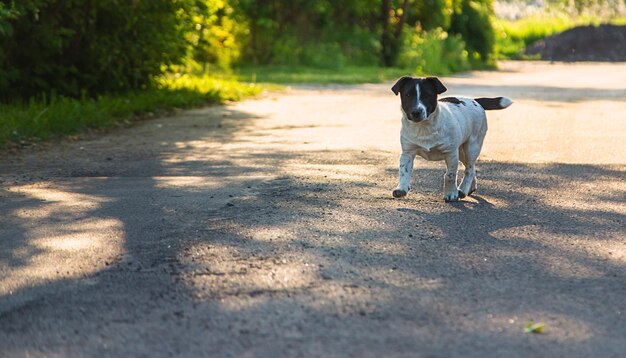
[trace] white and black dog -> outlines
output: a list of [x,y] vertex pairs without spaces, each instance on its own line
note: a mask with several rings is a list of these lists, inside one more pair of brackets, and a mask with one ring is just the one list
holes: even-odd
[[[406,76],[399,79],[392,88],[395,95],[401,94],[402,123],[401,136],[402,153],[400,158],[399,175],[399,184],[393,192],[393,197],[404,197],[410,189],[410,178],[412,173],[414,157],[418,155],[429,161],[445,160],[447,169],[444,179],[444,200],[448,202],[455,201],[473,193],[477,189],[475,163],[480,153],[487,128],[487,124],[485,110],[503,109],[511,105],[512,101],[507,97],[485,98],[463,98],[449,97],[438,100],[437,96],[448,90],[437,77],[415,78]],[[459,160],[465,165],[464,177],[461,185],[457,188],[457,173]]]

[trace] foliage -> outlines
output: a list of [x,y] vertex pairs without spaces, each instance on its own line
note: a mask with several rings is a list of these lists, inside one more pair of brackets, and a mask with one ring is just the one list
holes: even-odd
[[407,35],[407,29],[416,28],[422,29],[428,31],[440,28],[445,30],[450,27],[453,13],[453,8],[456,0],[406,0],[402,1],[382,0],[381,19],[382,24],[381,45],[382,63],[387,66],[392,66],[398,63],[399,55],[403,49],[403,45],[406,44],[406,36],[412,37],[415,35],[409,31]]
[[237,17],[232,6],[225,0],[197,0],[194,8],[186,8],[187,11],[180,11],[180,17],[186,30],[185,38],[189,45],[187,59],[196,63],[204,64],[215,64],[222,71],[230,69],[239,59],[241,50],[240,45],[241,39],[245,37],[246,30],[241,23],[241,19]]
[[407,70],[399,68],[388,68],[376,66],[357,66],[347,65],[340,69],[315,67],[298,65],[271,65],[257,66],[244,66],[237,69],[235,74],[238,79],[242,81],[256,82],[265,84],[270,83],[286,84],[307,83],[326,84],[335,83],[344,84],[367,83],[374,83],[391,80],[407,74]]
[[390,67],[395,65],[398,57],[397,55],[401,49],[403,32],[407,18],[407,14],[412,7],[409,7],[409,0],[398,2],[390,0],[381,0],[381,51],[382,63],[386,66]]
[[0,2],[0,100],[55,94],[77,98],[149,88],[155,85],[154,79],[165,72],[179,72],[187,68],[202,67],[204,74],[211,69],[225,71],[238,64],[302,65],[312,67],[336,69],[354,65],[396,65],[407,39],[415,37],[408,29],[419,28],[427,31],[441,28],[445,32],[462,36],[471,56],[476,52],[479,60],[488,62],[492,44],[489,40],[491,0],[348,0],[339,2],[331,0],[149,0],[21,0]]
[[453,34],[460,34],[466,44],[472,60],[477,63],[482,63],[488,65],[495,65],[495,54],[494,49],[495,39],[494,30],[490,18],[493,13],[492,4],[492,0],[461,0],[459,5],[455,7],[452,17],[449,32]]
[[433,30],[426,32],[416,32],[411,35],[406,37],[406,41],[399,59],[399,65],[404,68],[414,68],[415,73],[421,74],[438,75],[444,75],[456,72],[469,70],[471,68],[465,44],[460,34],[452,35],[439,28]]
[[244,20],[248,33],[242,43],[244,61],[249,64],[275,64],[290,65],[299,64],[320,67],[336,67],[349,60],[351,63],[370,64],[377,62],[378,49],[376,32],[368,30],[376,25],[373,18],[376,0],[351,0],[339,2],[328,0],[313,1],[303,0],[276,0],[271,2],[260,0],[232,0],[233,6]]
[[[426,30],[441,29],[462,35],[465,42],[472,45],[470,53],[477,53],[478,60],[490,60],[493,48],[490,20],[491,10],[491,0],[395,0],[352,0],[339,2],[327,0],[313,2],[306,0],[276,0],[271,2],[260,0],[233,0],[233,7],[242,14],[249,32],[243,46],[244,62],[256,64],[273,64],[302,65],[337,68],[345,64],[352,64],[395,66],[406,40],[405,36],[413,36],[406,29],[418,28]],[[488,24],[470,24],[469,21],[485,22]]]
[[3,52],[0,58],[0,76],[8,79],[0,88],[0,98],[20,97],[24,98],[45,93],[56,93],[77,97],[115,91],[145,88],[149,85],[151,77],[161,73],[162,65],[180,62],[184,55],[185,43],[179,40],[185,29],[181,26],[178,13],[190,7],[192,1],[161,0],[141,1],[95,0],[20,0],[5,6],[13,15],[2,20],[3,26],[7,31],[0,35],[0,44]]

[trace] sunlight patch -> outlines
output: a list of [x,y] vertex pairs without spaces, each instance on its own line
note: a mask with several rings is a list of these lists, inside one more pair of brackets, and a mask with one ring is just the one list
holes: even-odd
[[21,246],[12,250],[5,260],[0,260],[0,295],[10,295],[19,290],[57,281],[85,277],[103,269],[115,261],[122,254],[125,235],[123,222],[115,218],[93,216],[93,212],[100,209],[102,204],[113,200],[93,195],[70,192],[54,188],[47,188],[39,184],[17,187],[12,190],[37,200],[28,209],[15,211],[14,215],[20,219]]
[[110,238],[107,232],[119,232],[121,229],[121,224],[119,220],[113,219],[94,219],[81,220],[73,224],[73,229],[66,233],[51,236],[39,239],[33,241],[34,244],[43,249],[50,250],[58,250],[71,252],[88,251],[95,255],[102,250],[106,250],[106,246],[110,243]]
[[53,188],[45,187],[41,185],[25,185],[25,186],[12,187],[12,191],[25,195],[41,202],[44,206],[37,206],[36,210],[22,210],[15,213],[17,217],[25,219],[41,219],[60,215],[64,216],[81,214],[86,211],[90,211],[99,209],[103,203],[111,202],[113,199],[92,195],[70,192]]
[[79,220],[66,225],[49,225],[45,228],[34,228],[28,231],[25,241],[28,247],[17,250],[11,255],[20,263],[10,262],[0,262],[0,295],[10,294],[23,288],[31,287],[63,279],[74,279],[87,276],[103,269],[117,259],[123,251],[124,234],[123,225],[119,220],[109,218],[105,219],[95,219]]

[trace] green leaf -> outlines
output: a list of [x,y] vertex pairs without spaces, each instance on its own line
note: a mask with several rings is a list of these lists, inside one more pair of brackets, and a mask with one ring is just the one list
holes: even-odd
[[527,323],[524,328],[524,332],[527,333],[544,333],[544,329],[545,327],[544,323]]

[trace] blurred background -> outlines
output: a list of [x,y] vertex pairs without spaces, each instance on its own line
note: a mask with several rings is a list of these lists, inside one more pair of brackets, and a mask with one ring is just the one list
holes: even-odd
[[259,93],[266,83],[353,83],[386,81],[406,73],[444,75],[475,69],[496,69],[500,60],[626,61],[626,0],[497,0],[348,0],[344,1],[276,0],[3,0],[0,4],[0,145],[30,145],[54,135],[66,135],[89,128],[107,126],[169,110],[239,99]]

